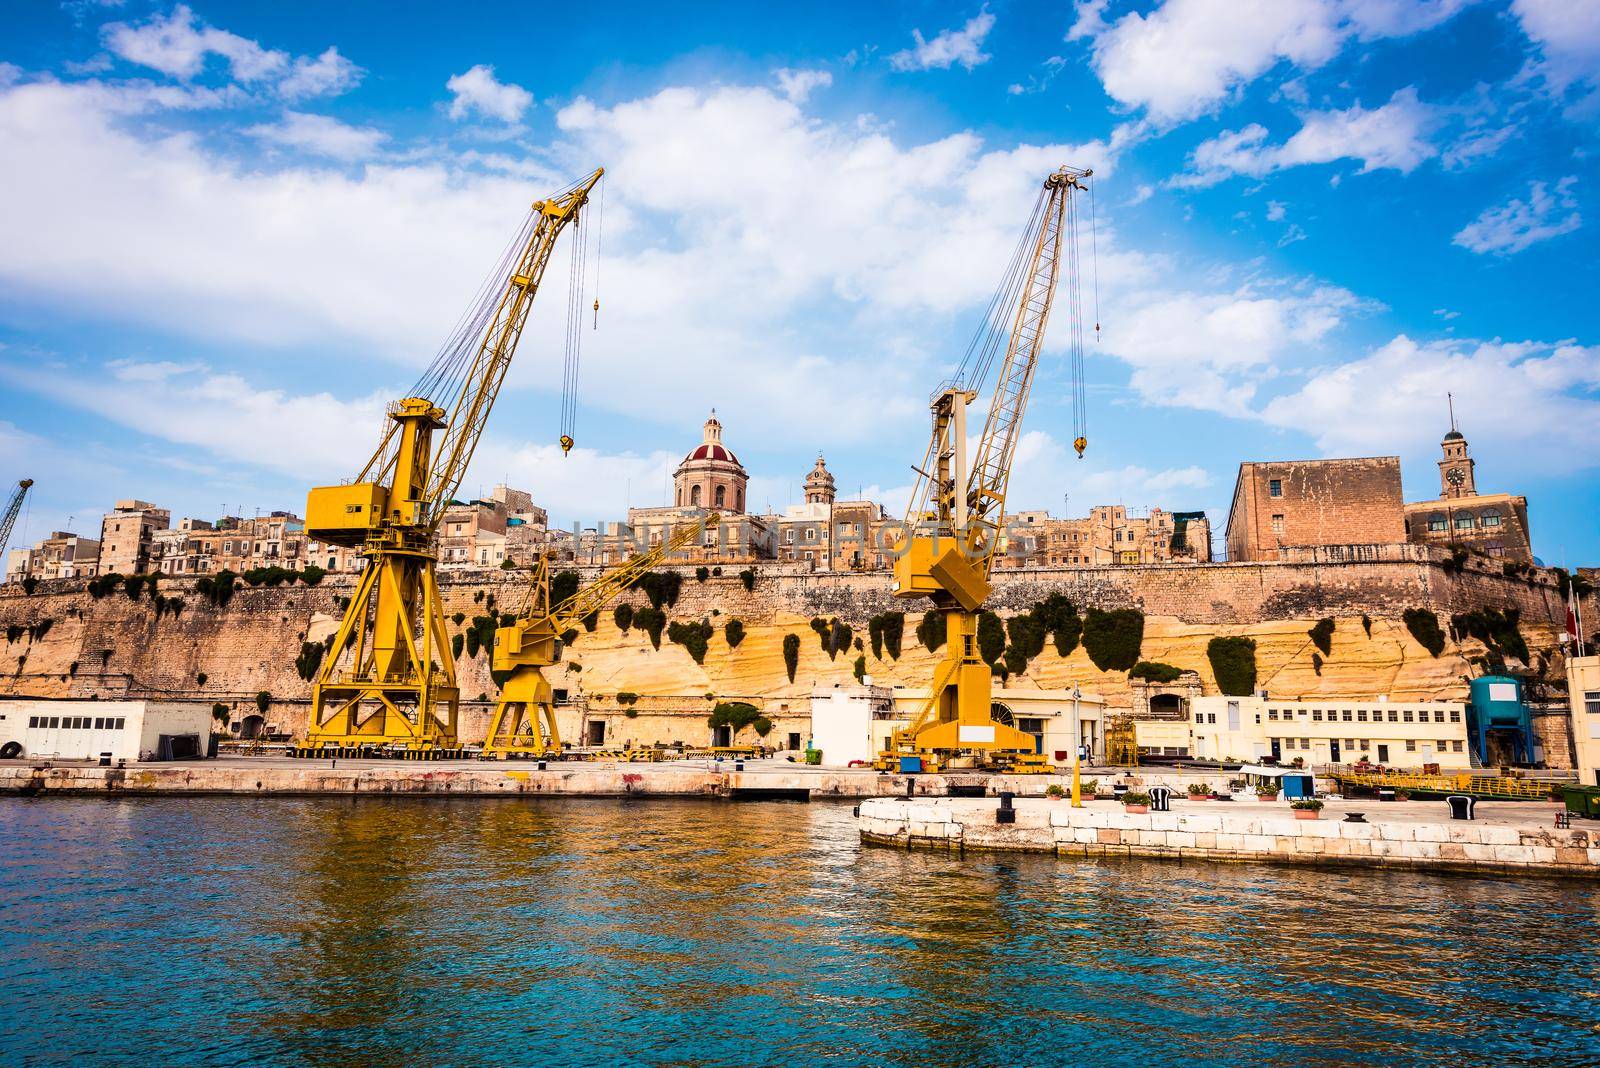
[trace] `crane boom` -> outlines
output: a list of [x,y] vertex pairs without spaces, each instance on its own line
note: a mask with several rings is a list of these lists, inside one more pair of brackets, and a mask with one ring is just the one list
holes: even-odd
[[[906,535],[895,564],[894,596],[901,598],[928,598],[946,628],[945,656],[935,670],[927,697],[907,727],[895,733],[879,762],[886,767],[899,754],[916,754],[938,767],[956,753],[977,751],[1021,765],[1033,751],[1033,737],[992,717],[991,669],[977,651],[977,618],[989,594],[993,557],[999,545],[1012,466],[1065,255],[1075,266],[1073,195],[1093,172],[1063,166],[1046,178],[1008,276],[996,294],[988,337],[981,332],[955,380],[931,398],[932,434],[906,523]],[[998,352],[1003,330],[1005,346],[984,424],[968,462],[967,411]],[[1081,324],[1074,323],[1074,343],[1081,335]]]
[[561,660],[564,634],[577,627],[585,617],[605,607],[653,567],[699,538],[704,531],[721,523],[720,515],[713,512],[692,523],[679,527],[652,549],[602,574],[594,583],[577,591],[553,607],[549,606],[549,557],[538,560],[525,602],[513,623],[497,628],[491,663],[496,679],[501,681],[501,694],[485,741],[484,756],[503,757],[515,754],[539,757],[560,752],[561,742],[553,707],[553,691],[542,670]]
[[0,520],[0,554],[4,553],[9,544],[16,520],[21,511],[25,497],[33,484],[33,479],[21,479],[8,502],[4,513]]
[[604,171],[598,169],[554,196],[535,202],[508,250],[410,395],[389,406],[385,433],[354,483],[313,488],[307,500],[307,535],[329,543],[361,548],[367,564],[326,655],[314,687],[312,715],[304,752],[395,747],[430,755],[457,751],[458,687],[435,571],[435,537],[440,521],[469,464],[513,356],[558,237],[575,222]]

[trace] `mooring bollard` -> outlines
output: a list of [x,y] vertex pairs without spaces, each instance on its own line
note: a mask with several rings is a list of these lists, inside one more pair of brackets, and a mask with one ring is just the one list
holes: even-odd
[[996,813],[997,824],[1014,824],[1016,819],[1016,811],[1013,806],[1014,793],[1010,791],[1001,791],[999,795],[1000,803]]

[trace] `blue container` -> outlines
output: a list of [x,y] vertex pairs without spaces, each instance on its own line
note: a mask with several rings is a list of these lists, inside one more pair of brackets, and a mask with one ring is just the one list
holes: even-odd
[[921,757],[911,756],[902,756],[899,761],[899,771],[903,774],[916,774],[923,772],[923,761]]
[[1468,725],[1472,744],[1480,760],[1488,762],[1491,758],[1490,732],[1495,732],[1506,745],[1493,748],[1500,752],[1509,751],[1515,762],[1531,762],[1533,734],[1530,712],[1523,700],[1523,685],[1519,678],[1487,674],[1469,681]]

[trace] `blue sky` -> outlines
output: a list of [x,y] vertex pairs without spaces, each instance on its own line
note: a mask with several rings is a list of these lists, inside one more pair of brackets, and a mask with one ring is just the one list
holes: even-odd
[[556,262],[464,491],[510,479],[566,521],[617,518],[628,504],[655,504],[711,406],[752,476],[751,504],[782,509],[821,450],[844,491],[902,505],[926,435],[926,396],[959,359],[1045,173],[1061,162],[1095,167],[1100,339],[1089,344],[1089,457],[1073,459],[1066,316],[1058,305],[1013,484],[1012,504],[1080,515],[1097,503],[1207,510],[1220,528],[1239,461],[1399,453],[1409,500],[1434,496],[1448,390],[1477,459],[1480,489],[1527,494],[1536,552],[1551,563],[1600,563],[1600,308],[1594,240],[1600,100],[1600,0],[1168,0],[1157,4],[607,5],[601,16],[558,18],[523,5],[175,5],[128,2],[30,5],[10,12],[0,62],[0,282],[0,477],[37,479],[21,539],[69,525],[88,533],[115,497],[141,497],[197,517],[302,506],[306,486],[354,475],[377,438],[381,405],[414,382],[533,199],[597,165],[607,166],[598,329],[585,331],[577,451],[563,459],[556,446],[566,263]]

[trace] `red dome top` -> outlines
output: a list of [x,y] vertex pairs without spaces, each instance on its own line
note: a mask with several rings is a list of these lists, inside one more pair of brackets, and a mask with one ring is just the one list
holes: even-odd
[[690,453],[685,459],[685,463],[700,460],[711,460],[727,462],[737,465],[739,464],[737,457],[729,450],[717,443],[703,443]]

